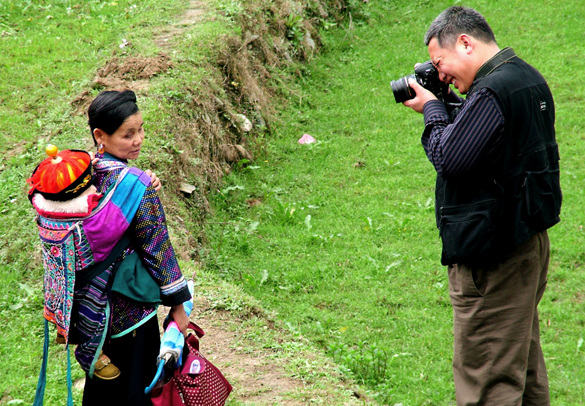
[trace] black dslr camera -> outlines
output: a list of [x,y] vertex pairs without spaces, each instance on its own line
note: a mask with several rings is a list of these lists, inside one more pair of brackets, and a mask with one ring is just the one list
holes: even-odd
[[391,87],[397,104],[408,100],[413,99],[416,95],[413,89],[409,86],[408,81],[410,78],[414,79],[422,86],[433,93],[437,98],[439,100],[444,102],[448,91],[448,85],[440,81],[438,73],[436,69],[430,61],[428,61],[415,66],[415,73],[391,82]]

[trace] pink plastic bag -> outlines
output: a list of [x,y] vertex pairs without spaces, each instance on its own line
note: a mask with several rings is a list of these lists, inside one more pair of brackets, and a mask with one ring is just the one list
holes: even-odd
[[312,136],[306,133],[298,140],[298,143],[302,144],[306,144],[315,143],[316,141]]

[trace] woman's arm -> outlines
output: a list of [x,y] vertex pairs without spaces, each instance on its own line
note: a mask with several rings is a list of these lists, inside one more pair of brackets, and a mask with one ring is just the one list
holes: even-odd
[[182,274],[172,245],[169,237],[163,207],[152,184],[147,189],[133,221],[134,228],[133,245],[135,250],[141,258],[145,266],[159,285],[161,289],[161,296],[163,305],[172,307],[171,315],[183,332],[187,328],[188,320],[182,304],[191,298],[187,283]]

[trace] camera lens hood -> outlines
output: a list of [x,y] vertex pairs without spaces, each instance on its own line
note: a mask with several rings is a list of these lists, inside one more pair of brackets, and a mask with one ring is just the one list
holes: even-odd
[[415,74],[410,75],[406,76],[394,81],[391,81],[390,85],[395,99],[396,103],[401,103],[407,100],[413,99],[417,95],[409,85],[408,82],[409,78],[415,79]]

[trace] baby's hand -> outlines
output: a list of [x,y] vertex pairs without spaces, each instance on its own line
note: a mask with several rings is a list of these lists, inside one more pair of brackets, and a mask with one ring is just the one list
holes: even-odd
[[99,158],[95,157],[95,153],[91,151],[89,153],[91,161],[92,166],[95,166],[99,160]]
[[151,177],[151,183],[157,192],[161,189],[162,185],[160,181],[160,180],[155,173],[150,170],[146,170],[145,173],[149,176]]

